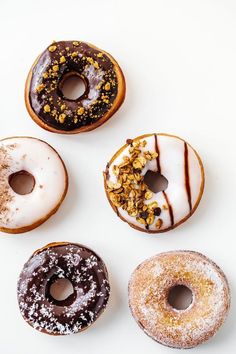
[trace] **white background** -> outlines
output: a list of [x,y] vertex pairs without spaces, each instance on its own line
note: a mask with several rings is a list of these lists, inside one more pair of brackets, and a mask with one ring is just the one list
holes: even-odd
[[[36,230],[20,235],[0,234],[0,273],[1,281],[0,304],[0,354],[48,354],[55,353],[82,354],[159,353],[174,353],[178,351],[160,345],[149,338],[140,330],[131,316],[127,302],[127,285],[131,272],[143,260],[159,252],[178,249],[189,249],[202,252],[218,263],[228,277],[232,292],[232,306],[228,319],[215,338],[191,351],[191,353],[234,353],[236,344],[235,321],[235,260],[236,150],[235,127],[236,105],[236,0],[222,0],[166,0],[158,1],[98,0],[16,1],[0,0],[0,137],[19,135],[28,135],[44,139],[56,148],[64,160],[69,172],[70,184],[68,195],[57,214]],[[164,234],[150,236],[134,230],[117,218],[106,200],[103,188],[102,172],[108,160],[127,139],[149,132],[162,132],[175,134],[185,139],[196,148],[203,160],[206,174],[206,187],[202,201],[193,217],[175,230]],[[23,96],[25,80],[29,69],[36,57],[53,40],[63,40],[68,39],[88,41],[111,53],[121,65],[127,81],[127,94],[125,102],[117,114],[105,125],[92,132],[74,136],[63,136],[44,131],[31,120],[26,111]],[[110,304],[101,318],[88,330],[80,334],[63,337],[54,337],[39,333],[24,322],[19,312],[16,296],[16,281],[24,263],[36,249],[50,242],[65,240],[82,243],[92,248],[102,256],[109,269],[112,291]]]

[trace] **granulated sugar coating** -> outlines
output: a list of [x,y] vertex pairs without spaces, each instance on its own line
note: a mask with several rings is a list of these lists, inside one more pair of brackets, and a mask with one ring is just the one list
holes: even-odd
[[[38,330],[48,334],[57,335],[65,335],[79,332],[85,329],[89,326],[96,320],[106,307],[110,293],[110,289],[106,267],[100,257],[91,250],[78,244],[62,243],[54,243],[48,245],[34,253],[24,266],[19,278],[17,291],[20,310],[23,317],[31,326]],[[53,298],[50,293],[50,286],[60,278],[67,278],[71,283],[74,290],[72,294],[64,300],[60,301]]]
[[[213,262],[203,255],[199,253],[191,251],[171,251],[173,252],[162,253],[151,258],[145,261],[136,268],[131,277],[129,285],[129,302],[131,311],[135,319],[141,328],[151,337],[158,342],[167,346],[177,348],[191,348],[205,341],[214,335],[224,321],[228,312],[230,303],[230,293],[226,277],[219,267]],[[192,292],[193,297],[192,302],[188,308],[183,310],[178,310],[172,307],[168,302],[168,296],[170,289],[178,285],[183,285],[189,288]]]

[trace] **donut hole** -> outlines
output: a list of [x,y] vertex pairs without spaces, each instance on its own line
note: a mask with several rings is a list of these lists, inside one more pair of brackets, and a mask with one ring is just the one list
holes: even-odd
[[183,285],[177,285],[173,287],[169,290],[168,299],[168,301],[169,305],[175,309],[180,310],[184,310],[188,308],[191,304],[193,300],[193,294],[192,292],[187,286]]
[[153,193],[157,193],[166,190],[168,186],[168,181],[165,176],[164,177],[161,173],[148,170],[145,175],[144,177],[144,181],[148,187]]
[[63,96],[67,99],[72,101],[77,100],[83,96],[86,90],[86,86],[85,82],[80,76],[80,75],[74,72],[72,72],[64,75],[59,85],[59,88]]
[[54,303],[55,302],[61,302],[70,299],[74,293],[74,288],[70,280],[66,278],[58,278],[51,284],[49,290],[50,296]]
[[25,195],[30,193],[33,191],[35,184],[35,179],[33,175],[28,172],[24,170],[20,170],[22,171],[19,171],[10,175],[9,178],[9,184],[11,188],[12,188],[14,192],[20,195]]

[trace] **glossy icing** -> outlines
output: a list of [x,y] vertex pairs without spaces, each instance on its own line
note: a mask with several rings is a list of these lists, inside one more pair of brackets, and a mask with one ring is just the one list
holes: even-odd
[[[65,192],[67,176],[65,168],[63,163],[56,151],[46,143],[38,139],[26,137],[14,137],[0,141],[0,192],[1,196],[0,209],[0,228],[15,229],[25,227],[33,224],[43,218],[57,206]],[[33,191],[29,194],[21,195],[15,193],[9,184],[9,176],[20,171],[26,171],[34,176],[35,182]]]
[[[25,264],[19,278],[17,294],[20,310],[25,320],[33,327],[38,330],[54,335],[63,335],[75,333],[82,331],[93,323],[103,311],[107,304],[110,292],[107,271],[105,265],[99,256],[89,249],[79,244],[63,243],[57,244],[50,244],[33,254],[31,258]],[[72,283],[74,291],[69,297],[61,301],[55,300],[50,293],[50,286],[60,278],[66,278]]]
[[[68,131],[77,129],[83,126],[91,125],[103,117],[111,108],[118,93],[118,82],[115,68],[113,63],[106,53],[84,42],[72,41],[62,41],[54,43],[45,50],[39,57],[32,70],[32,74],[29,91],[29,98],[31,107],[39,119],[50,126],[60,130]],[[65,97],[61,89],[64,79],[69,75],[78,75],[83,81],[85,85],[85,91],[81,96],[74,100]]]

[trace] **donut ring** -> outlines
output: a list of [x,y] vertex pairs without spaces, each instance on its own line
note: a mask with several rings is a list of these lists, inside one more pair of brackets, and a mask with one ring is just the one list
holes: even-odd
[[[87,247],[75,243],[61,242],[52,243],[36,251],[25,264],[19,278],[17,291],[19,307],[22,315],[26,322],[36,329],[44,333],[54,335],[64,335],[76,333],[83,331],[96,321],[106,307],[109,298],[110,290],[106,266],[100,257]],[[53,298],[50,293],[50,286],[60,278],[65,278],[71,281],[74,291],[71,295],[64,300],[60,301]]]
[[[118,109],[124,100],[125,96],[125,80],[121,69],[113,57],[109,54],[88,43],[75,41],[60,41],[52,44],[38,57],[30,71],[26,82],[25,91],[25,100],[27,109],[32,119],[40,126],[45,129],[55,133],[72,134],[89,131],[94,129],[106,122]],[[66,98],[63,94],[61,90],[64,80],[69,76],[75,76],[79,76],[85,84],[85,91],[82,96],[74,100]]]
[[[157,255],[141,263],[132,274],[129,284],[129,304],[133,316],[145,333],[158,342],[164,345],[175,348],[192,348],[212,337],[223,323],[227,315],[230,304],[230,292],[226,277],[220,268],[213,262],[203,255],[199,253],[191,251],[172,251]],[[170,289],[179,285],[185,285],[192,291],[193,297],[191,305],[186,310],[177,310],[168,303],[168,296]]]
[[[40,225],[56,212],[64,199],[68,188],[68,177],[65,165],[57,152],[50,145],[43,141],[32,137],[13,137],[0,140],[0,231],[11,233],[21,233],[32,230]],[[23,173],[30,175],[34,180],[34,185],[31,193],[22,195],[18,194],[11,188],[10,183],[12,176]]]
[[[113,209],[121,219],[137,230],[149,233],[157,233],[167,231],[176,227],[185,221],[193,214],[197,207],[203,194],[204,184],[204,169],[200,158],[196,151],[185,141],[175,136],[166,134],[148,134],[132,139],[128,139],[126,144],[114,155],[107,165],[104,175],[104,184],[107,197]],[[149,188],[145,181],[146,172],[151,173],[158,173],[164,176],[168,181],[168,188],[155,194]]]

